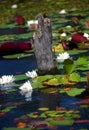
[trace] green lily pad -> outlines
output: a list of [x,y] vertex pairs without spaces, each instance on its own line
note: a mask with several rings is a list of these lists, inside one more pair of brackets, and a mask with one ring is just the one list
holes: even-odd
[[10,107],[6,107],[6,108],[1,111],[3,112],[8,112],[12,109],[17,107],[16,106],[12,106]]
[[55,120],[51,118],[50,118],[46,120],[48,121],[48,122],[53,125],[62,125],[60,126],[69,125],[69,126],[73,125],[74,121],[75,120],[69,119],[59,120]]
[[15,75],[14,78],[15,76],[15,81],[22,80],[28,79],[26,78],[28,77],[24,74],[20,74],[22,75]]
[[43,82],[44,85],[53,86],[58,86],[59,84],[58,79],[54,77],[54,78],[47,80]]
[[76,84],[77,81],[79,81],[79,79],[72,79],[72,78],[70,79],[74,82],[69,81],[68,77],[69,78],[67,75],[46,75],[44,76],[38,76],[38,77],[33,79],[31,83],[34,89],[35,88],[44,88],[48,86],[58,86],[63,84],[67,84],[71,85]]
[[73,72],[74,70],[74,61],[70,59],[66,59],[63,63],[63,67],[66,74],[69,74]]
[[86,56],[81,56],[75,61],[75,65],[78,66],[83,66],[88,64],[88,61]]
[[19,59],[31,56],[32,54],[19,53],[18,54],[6,55],[3,56],[3,58],[8,59],[13,59],[14,58]]
[[80,94],[84,91],[86,90],[83,88],[82,89],[76,88],[72,88],[69,90],[62,90],[64,89],[60,90],[60,93],[64,93],[65,92],[70,96],[75,96]]
[[34,89],[37,88],[45,88],[45,87],[42,82],[46,80],[50,79],[54,76],[52,75],[48,75],[44,76],[39,76],[33,79],[31,83],[31,84]]
[[76,72],[75,72],[69,75],[69,81],[74,82],[79,82],[81,79],[80,75]]

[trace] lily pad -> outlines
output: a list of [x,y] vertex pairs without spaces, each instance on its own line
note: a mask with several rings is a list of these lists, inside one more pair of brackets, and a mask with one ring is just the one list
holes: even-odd
[[63,67],[66,74],[71,74],[74,70],[74,61],[70,59],[66,59],[63,64]]
[[28,77],[24,74],[20,75],[15,75],[15,81],[22,80],[28,79],[26,78]]
[[12,109],[17,107],[16,106],[12,106],[11,107],[7,107],[1,111],[5,112],[8,112]]
[[83,88],[82,89],[76,88],[72,88],[69,90],[62,90],[64,89],[60,90],[60,93],[65,93],[65,92],[70,96],[75,96],[80,94],[84,91],[86,90]]
[[88,64],[88,60],[86,56],[81,56],[75,61],[75,65],[78,66],[83,66]]
[[80,75],[76,72],[75,72],[71,74],[70,73],[69,80],[71,82],[79,82],[81,79]]
[[19,53],[18,54],[6,55],[3,56],[3,58],[8,59],[15,59],[13,58],[19,59],[31,56],[32,54]]
[[75,120],[70,119],[58,120],[54,120],[50,118],[46,120],[48,121],[48,122],[53,125],[62,125],[60,126],[69,125],[69,126],[73,125],[74,121]]

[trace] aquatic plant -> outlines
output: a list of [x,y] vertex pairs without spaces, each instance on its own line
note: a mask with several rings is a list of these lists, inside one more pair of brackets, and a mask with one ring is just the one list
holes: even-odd
[[35,70],[31,71],[28,71],[24,74],[27,74],[25,75],[31,78],[33,78],[37,77],[37,74]]
[[31,96],[33,91],[32,85],[31,85],[30,81],[25,82],[22,86],[19,87],[20,91],[21,94],[24,95],[27,101],[31,100]]
[[59,53],[59,55],[57,57],[57,61],[62,62],[64,62],[65,59],[69,59],[70,57],[68,53],[69,52],[65,52],[63,53]]
[[0,85],[4,85],[7,84],[12,83],[15,79],[13,75],[3,75],[2,77],[1,75],[0,81]]

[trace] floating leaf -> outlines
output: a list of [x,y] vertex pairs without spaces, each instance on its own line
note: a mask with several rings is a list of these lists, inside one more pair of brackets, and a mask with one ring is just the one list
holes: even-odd
[[44,88],[45,87],[42,82],[46,80],[50,79],[54,76],[52,75],[47,75],[45,76],[38,76],[38,77],[33,79],[31,83],[33,88]]
[[62,90],[64,89],[60,90],[60,93],[64,93],[65,92],[70,96],[75,96],[81,94],[84,90],[85,92],[85,89],[73,88],[71,89],[67,91],[68,90]]
[[81,56],[75,61],[75,65],[78,66],[83,66],[88,64],[88,61],[86,56]]
[[71,126],[69,125],[73,125],[74,121],[75,120],[70,119],[58,120],[54,120],[50,118],[46,120],[48,121],[48,122],[53,125],[62,125],[60,126],[68,125]]
[[26,78],[28,77],[24,74],[20,75],[15,75],[15,81],[22,80],[28,79]]
[[44,85],[53,86],[58,86],[59,84],[58,79],[54,77],[55,78],[49,79],[51,80],[45,81],[43,83]]
[[74,70],[74,64],[73,60],[69,59],[66,59],[63,63],[63,67],[66,74],[69,74],[73,72]]
[[14,58],[19,59],[31,56],[32,54],[19,53],[19,54],[6,55],[3,56],[3,58],[8,59],[13,59]]
[[31,118],[38,118],[39,117],[39,113],[38,112],[34,112],[27,115]]
[[6,107],[6,108],[1,111],[3,112],[8,112],[12,109],[17,107],[16,106],[12,106],[10,107]]
[[38,110],[45,111],[49,110],[49,108],[43,107],[42,108],[38,108]]
[[81,78],[79,74],[75,72],[69,75],[69,81],[72,82],[79,82]]

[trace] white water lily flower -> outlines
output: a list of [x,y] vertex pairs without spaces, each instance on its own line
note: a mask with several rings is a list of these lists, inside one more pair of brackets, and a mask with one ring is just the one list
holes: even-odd
[[25,96],[26,99],[24,100],[29,101],[31,101],[31,97],[32,95],[33,89],[31,85],[30,81],[25,82],[20,88],[19,86],[20,92],[21,94]]
[[57,60],[60,62],[64,62],[65,59],[69,59],[70,57],[68,53],[67,52],[63,52],[65,53],[62,53],[57,56]]
[[16,9],[17,7],[17,5],[15,4],[11,6],[12,9]]
[[36,28],[38,24],[38,20],[29,20],[31,21],[27,21],[27,26],[31,28]]
[[61,14],[66,14],[67,13],[65,9],[63,9],[58,13]]
[[7,84],[12,83],[15,79],[13,75],[3,75],[0,79],[0,85],[3,85]]
[[69,25],[67,25],[66,28],[73,28]]
[[21,90],[21,94],[24,95],[31,91],[32,91],[33,88],[32,87],[30,81],[25,82],[21,87],[18,88]]
[[85,33],[84,34],[83,36],[87,38],[89,41],[89,34]]
[[67,35],[66,33],[63,33],[59,36],[64,37],[68,36]]
[[25,72],[26,76],[27,76],[31,78],[33,78],[37,77],[37,75],[36,71],[35,72],[34,70],[30,72],[29,70],[26,74]]

